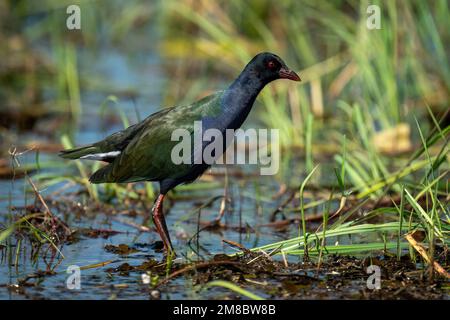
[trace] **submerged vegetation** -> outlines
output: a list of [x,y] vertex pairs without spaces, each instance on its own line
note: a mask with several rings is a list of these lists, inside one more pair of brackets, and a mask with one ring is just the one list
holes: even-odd
[[[3,286],[21,295],[45,281],[64,286],[66,265],[79,264],[84,272],[101,272],[101,282],[115,285],[113,293],[99,286],[96,273],[90,273],[94,295],[110,297],[135,297],[136,292],[144,292],[153,298],[176,296],[195,298],[213,297],[280,298],[448,298],[450,226],[449,188],[450,30],[448,1],[374,1],[381,9],[381,29],[367,29],[369,1],[281,1],[204,1],[107,1],[4,1],[0,2],[0,51],[5,58],[0,63],[0,181],[0,295]],[[155,196],[152,183],[125,185],[91,185],[87,177],[100,165],[82,161],[67,163],[55,157],[58,150],[93,141],[133,123],[160,107],[189,103],[215,89],[223,88],[253,55],[261,51],[274,51],[299,70],[301,85],[272,84],[263,91],[246,125],[279,129],[282,152],[279,173],[273,177],[256,177],[252,168],[230,167],[213,169],[194,184],[182,186],[169,194],[170,206],[166,211],[171,227],[177,230],[179,258],[161,262],[160,242],[147,245],[154,233],[149,221],[150,204]],[[81,5],[82,30],[68,31],[64,26],[68,2]],[[366,290],[367,266],[376,264],[383,269],[381,291]],[[131,278],[129,273],[149,276],[147,282]],[[83,249],[83,242],[97,247],[97,252]],[[340,287],[333,295],[326,289]],[[77,252],[88,252],[82,259]]]

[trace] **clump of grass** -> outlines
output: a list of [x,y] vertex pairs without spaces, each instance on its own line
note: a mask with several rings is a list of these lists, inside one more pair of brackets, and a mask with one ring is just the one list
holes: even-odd
[[[368,173],[371,163],[355,168],[355,162],[350,160],[344,144],[342,156],[337,157],[341,170],[335,169],[336,178],[343,195],[348,195],[352,192],[358,192],[355,198],[359,203],[347,212],[341,211],[342,206],[336,211],[340,217],[329,226],[328,209],[324,213],[322,228],[312,233],[307,233],[305,221],[305,206],[303,198],[305,185],[313,173],[314,169],[303,182],[299,192],[301,219],[303,232],[298,237],[265,245],[250,250],[255,251],[268,251],[277,249],[279,254],[284,255],[288,254],[302,256],[306,259],[310,256],[319,256],[319,265],[322,256],[330,254],[364,254],[377,252],[381,250],[387,253],[395,248],[398,260],[402,254],[404,248],[413,249],[403,236],[419,231],[424,233],[427,242],[426,257],[430,257],[427,263],[434,265],[433,259],[436,245],[447,250],[450,243],[450,231],[449,208],[445,203],[448,199],[448,164],[443,161],[436,161],[437,156],[431,156],[430,146],[436,145],[440,139],[441,147],[434,153],[447,154],[447,146],[448,126],[442,130],[437,124],[437,133],[430,132],[426,139],[418,122],[417,127],[422,143],[422,147],[410,157],[406,164],[395,173],[385,172],[386,176],[377,177]],[[339,239],[355,235],[364,240],[369,234],[375,242],[359,241],[341,244]],[[367,208],[370,202],[374,204],[364,215],[355,218],[354,214],[361,208]],[[380,199],[387,197],[391,199],[392,206],[379,206]],[[349,190],[345,190],[346,173],[352,183],[357,185]],[[415,177],[415,181],[423,181],[419,184],[411,184],[412,174],[422,173],[422,179]],[[332,195],[327,202],[335,201]],[[399,194],[399,200],[392,199]],[[331,218],[337,218],[335,213]],[[315,206],[321,204],[316,201]],[[374,222],[367,223],[368,219]]]
[[[9,216],[11,221],[9,225],[0,228],[0,244],[5,243],[7,250],[10,254],[14,251],[15,257],[14,261],[9,261],[10,265],[14,264],[17,268],[20,254],[24,245],[23,240],[27,239],[36,247],[40,248],[44,245],[48,245],[52,252],[52,261],[58,254],[61,258],[65,258],[59,248],[61,244],[71,236],[72,230],[60,219],[51,211],[48,205],[30,176],[25,172],[26,183],[30,186],[35,197],[35,204],[31,206],[24,205],[25,212],[18,214],[13,214],[10,206]],[[15,166],[21,167],[19,157],[26,152],[20,153],[14,150],[11,154],[14,171]],[[11,245],[14,240],[13,234],[16,238],[15,251]],[[36,166],[39,167],[38,157],[35,158],[37,162]],[[26,190],[25,192],[25,201],[26,199]]]

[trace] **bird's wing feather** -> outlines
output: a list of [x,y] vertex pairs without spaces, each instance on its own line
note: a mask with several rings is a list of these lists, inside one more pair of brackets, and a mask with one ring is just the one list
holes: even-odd
[[165,114],[169,113],[173,108],[166,108],[151,115],[142,121],[129,127],[125,129],[115,133],[107,137],[103,140],[94,144],[100,152],[104,152],[123,151],[133,139],[137,135],[148,125],[150,125],[154,119]]
[[192,134],[194,130],[194,122],[217,116],[221,111],[220,103],[221,91],[188,106],[170,108],[166,112],[153,115],[149,117],[150,121],[145,121],[141,128],[126,145],[121,152],[111,164],[101,169],[103,172],[97,183],[102,182],[131,182],[147,180],[159,181],[169,178],[175,178],[187,173],[191,169],[191,164],[176,164],[171,161],[171,154],[173,147],[179,143],[179,141],[171,141],[172,132],[177,129],[186,129]]
[[167,108],[153,114],[144,120],[121,131],[115,133],[96,143],[75,148],[61,151],[59,155],[64,158],[69,159],[83,159],[104,161],[109,162],[113,162],[121,153],[137,134],[156,117],[160,116],[170,111],[171,108]]

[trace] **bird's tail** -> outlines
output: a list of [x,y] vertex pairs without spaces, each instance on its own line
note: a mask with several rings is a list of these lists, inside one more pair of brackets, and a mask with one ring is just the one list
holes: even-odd
[[60,151],[59,156],[66,159],[78,159],[84,156],[91,154],[97,153],[98,151],[97,147],[96,147],[92,145],[87,145],[89,146],[85,146],[67,150]]

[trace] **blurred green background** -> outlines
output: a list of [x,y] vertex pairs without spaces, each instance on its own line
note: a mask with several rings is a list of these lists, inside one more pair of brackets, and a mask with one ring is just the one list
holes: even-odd
[[[36,133],[47,140],[36,142],[43,150],[57,149],[62,134],[66,134],[77,144],[90,142],[139,119],[162,107],[189,103],[215,90],[222,89],[236,77],[245,64],[258,52],[270,51],[279,55],[302,76],[300,85],[280,82],[269,85],[260,96],[249,123],[280,130],[281,142],[287,156],[294,154],[304,157],[307,172],[323,157],[334,157],[337,162],[345,137],[353,166],[361,168],[351,178],[355,184],[383,176],[394,159],[412,151],[421,144],[415,116],[425,132],[434,126],[433,117],[440,120],[448,109],[450,81],[449,59],[450,27],[448,1],[268,1],[210,1],[206,0],[162,1],[16,1],[0,0],[0,16],[0,117],[1,151],[4,156],[11,145],[29,146]],[[66,25],[66,8],[73,3],[79,5],[81,10],[81,30],[67,30]],[[368,5],[377,4],[381,11],[381,29],[367,29]]]
[[[84,91],[107,91],[118,94],[115,89],[133,94],[133,88],[111,88],[106,73],[91,74],[86,66],[95,66],[105,50],[117,50],[131,60],[148,52],[158,55],[160,72],[167,82],[161,88],[163,92],[162,106],[187,103],[212,90],[222,88],[235,77],[252,56],[261,51],[271,51],[280,55],[287,63],[300,71],[303,81],[301,85],[273,84],[259,100],[262,107],[254,109],[258,117],[269,126],[285,128],[286,143],[301,143],[305,119],[312,113],[315,119],[331,120],[336,116],[346,121],[352,106],[358,105],[364,115],[371,116],[367,123],[376,131],[393,127],[407,120],[410,112],[426,113],[426,105],[437,111],[448,109],[450,78],[448,52],[450,28],[448,1],[245,1],[28,1],[13,1],[1,0],[0,4],[1,50],[2,59],[0,72],[2,125],[8,125],[7,113],[25,112],[35,116],[48,112],[68,112],[75,114],[83,111],[82,95]],[[78,4],[81,9],[81,31],[71,31],[65,27],[66,9],[69,4]],[[381,9],[381,30],[369,30],[366,26],[368,5],[378,3]],[[91,55],[80,60],[81,51]],[[108,68],[116,68],[112,62]]]

